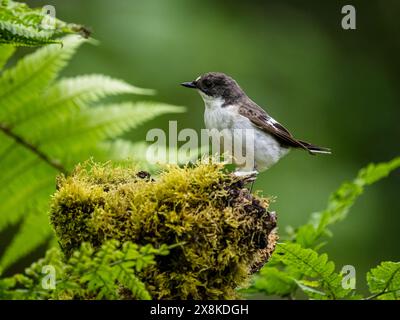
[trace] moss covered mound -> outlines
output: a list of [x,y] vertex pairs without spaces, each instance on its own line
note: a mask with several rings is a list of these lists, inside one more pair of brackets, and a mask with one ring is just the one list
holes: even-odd
[[245,182],[224,171],[221,164],[204,163],[182,168],[175,166],[168,167],[153,180],[148,173],[138,171],[133,168],[104,164],[87,163],[76,168],[71,176],[58,178],[57,191],[52,199],[51,212],[51,220],[63,251],[68,255],[84,241],[98,246],[107,239],[117,239],[121,241],[130,241],[144,245],[150,243],[157,247],[162,244],[179,244],[166,256],[158,257],[157,263],[139,275],[155,299],[229,299],[237,297],[235,289],[246,284],[250,274],[261,266],[268,259],[274,248],[276,235],[273,231],[276,225],[276,216],[267,211],[268,200],[251,194],[244,186]]

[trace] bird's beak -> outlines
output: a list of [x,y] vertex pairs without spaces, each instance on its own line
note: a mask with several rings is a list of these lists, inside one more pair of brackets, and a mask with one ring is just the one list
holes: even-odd
[[180,84],[183,86],[189,88],[197,88],[195,81],[191,81],[193,82],[186,82]]

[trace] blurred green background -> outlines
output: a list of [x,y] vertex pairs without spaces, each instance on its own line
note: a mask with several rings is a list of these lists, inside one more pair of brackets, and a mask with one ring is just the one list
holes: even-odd
[[[178,83],[195,79],[198,75],[210,71],[221,71],[230,75],[238,81],[250,97],[286,126],[298,137],[333,149],[333,155],[313,157],[304,152],[294,151],[270,170],[261,174],[255,186],[266,194],[276,196],[272,209],[277,211],[281,234],[288,225],[295,226],[306,222],[310,213],[324,208],[328,195],[344,181],[354,178],[358,169],[370,162],[386,161],[400,154],[400,38],[399,1],[350,1],[357,9],[357,30],[342,30],[341,25],[343,1],[256,1],[120,0],[69,0],[43,1],[27,1],[31,6],[54,5],[61,20],[85,24],[93,30],[93,36],[101,42],[98,46],[88,45],[81,49],[64,75],[103,73],[143,87],[154,88],[159,92],[155,100],[189,107],[186,114],[161,117],[143,127],[140,135],[130,136],[133,141],[145,140],[147,130],[154,127],[168,129],[168,120],[178,120],[178,128],[204,129],[202,99],[194,92],[180,87]],[[400,214],[399,195],[400,175],[398,170],[387,179],[370,188],[355,206],[347,220],[333,227],[334,236],[325,249],[336,263],[338,268],[349,263],[357,268],[357,288],[365,288],[365,272],[383,260],[399,261],[400,257]]]

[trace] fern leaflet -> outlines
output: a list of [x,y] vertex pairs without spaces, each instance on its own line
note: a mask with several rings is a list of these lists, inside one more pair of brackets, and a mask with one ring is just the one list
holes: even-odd
[[[338,274],[334,272],[335,267],[333,262],[328,260],[327,254],[322,254],[320,255],[312,249],[306,249],[297,244],[286,243],[278,245],[275,254],[278,260],[298,271],[304,276],[311,278],[313,282],[298,279],[302,285],[301,288],[310,288],[312,283],[313,290],[307,290],[304,292],[308,294],[310,293],[315,297],[321,298],[336,299],[345,297],[350,292],[342,288],[342,277]],[[318,292],[317,288],[321,288]]]
[[396,300],[400,299],[400,262],[383,262],[378,266],[370,270],[367,275],[367,280],[370,292],[374,294],[369,299],[375,298],[385,300]]

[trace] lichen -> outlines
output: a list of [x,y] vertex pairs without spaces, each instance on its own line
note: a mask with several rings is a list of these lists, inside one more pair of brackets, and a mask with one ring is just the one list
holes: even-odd
[[101,164],[89,162],[78,166],[69,177],[59,177],[57,191],[52,198],[51,211],[51,221],[62,249],[67,256],[83,242],[89,242],[96,247],[108,239],[116,239],[122,242],[131,241],[140,245],[151,244],[156,247],[162,244],[177,244],[168,255],[158,257],[156,263],[139,274],[154,299],[227,299],[238,298],[235,288],[247,285],[250,274],[262,266],[272,253],[277,237],[275,232],[276,216],[267,211],[269,200],[252,194],[243,186],[246,182],[225,171],[223,165],[210,162],[203,162],[183,167],[168,166],[154,179],[147,173],[128,166],[118,166],[111,163]]

